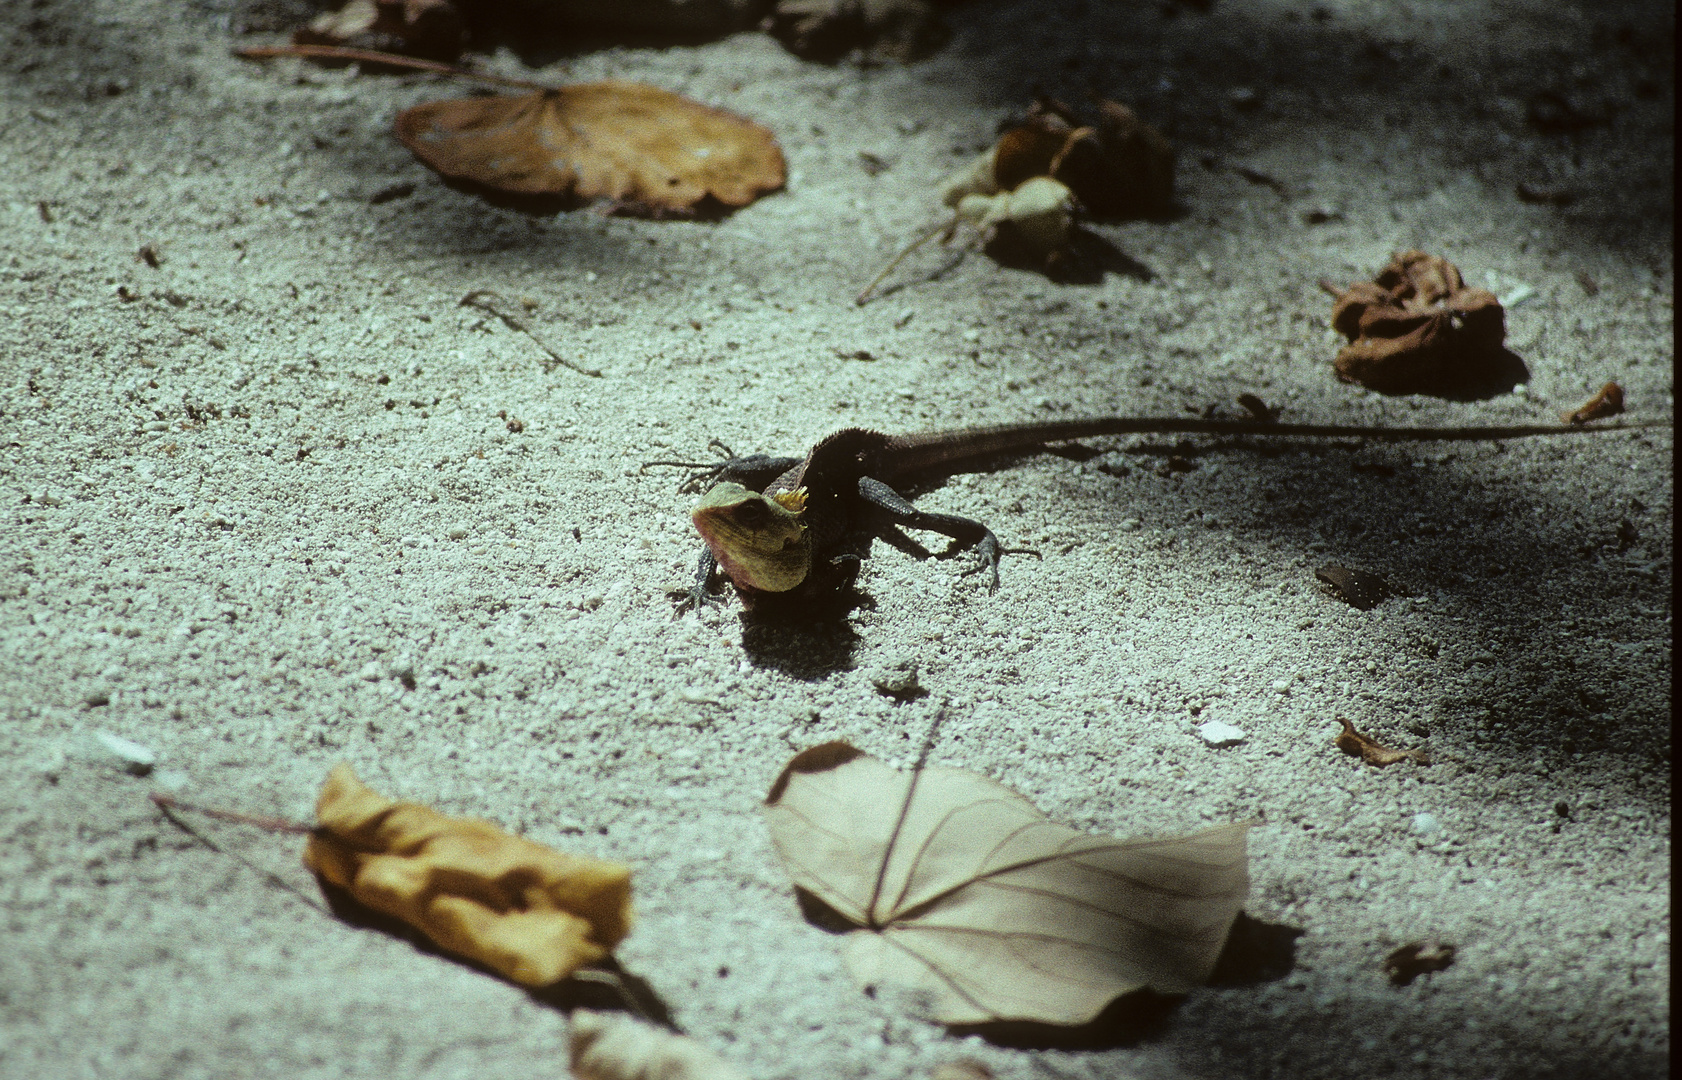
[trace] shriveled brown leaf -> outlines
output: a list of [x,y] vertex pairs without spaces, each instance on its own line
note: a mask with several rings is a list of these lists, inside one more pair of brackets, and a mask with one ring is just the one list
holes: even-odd
[[363,786],[347,763],[333,768],[316,803],[319,825],[306,847],[304,864],[326,881],[345,889],[359,902],[413,925],[444,950],[480,962],[515,982],[534,987],[552,984],[586,964],[604,959],[631,929],[630,867],[591,858],[567,855],[503,831],[486,820],[450,818],[423,805],[393,801]]
[[514,196],[549,197],[577,204],[607,198],[627,212],[659,216],[687,216],[705,212],[710,204],[735,209],[784,186],[785,161],[772,133],[759,124],[649,85],[608,80],[521,95],[447,100],[418,106],[397,114],[396,135],[424,164],[450,179]]
[[809,749],[790,761],[768,795],[766,814],[775,848],[796,884],[853,927],[842,944],[846,966],[862,984],[889,983],[926,994],[937,1019],[950,1025],[1015,1020],[1074,1025],[1091,1021],[1114,997],[1147,987],[1163,993],[1183,993],[1207,980],[1248,891],[1246,824],[1227,825],[1186,836],[1144,841],[1088,835],[1048,820],[1021,795],[980,774],[948,767],[899,770],[838,741]]
[[1418,750],[1399,750],[1383,746],[1355,728],[1351,721],[1339,716],[1337,720],[1344,729],[1335,739],[1335,745],[1348,755],[1359,757],[1368,764],[1381,767],[1405,760],[1412,760],[1423,765],[1429,764],[1429,756]]
[[1455,946],[1433,937],[1403,945],[1386,956],[1383,966],[1393,984],[1400,986],[1409,984],[1420,975],[1446,970],[1454,962],[1457,950]]
[[1322,283],[1336,298],[1331,324],[1350,341],[1333,360],[1337,377],[1386,394],[1432,394],[1452,397],[1501,379],[1514,362],[1504,348],[1504,310],[1495,296],[1486,290],[1466,287],[1458,269],[1446,260],[1414,249],[1397,254],[1372,282],[1356,283],[1341,291],[1329,283]]
[[984,1063],[972,1058],[965,1058],[937,1065],[930,1075],[929,1080],[994,1080],[995,1073]]
[[869,59],[909,62],[933,53],[951,34],[929,0],[779,0],[762,27],[798,57],[819,62],[833,62],[860,48]]
[[1039,99],[1023,122],[1007,130],[990,150],[948,181],[942,196],[947,205],[956,206],[965,196],[1013,190],[1031,177],[1050,176],[1069,188],[1084,209],[1099,218],[1125,217],[1159,212],[1172,201],[1175,153],[1165,138],[1123,104],[1098,98],[1096,121],[1087,124],[1068,106],[1051,99]]
[[1562,418],[1567,424],[1579,425],[1621,414],[1625,411],[1624,404],[1624,393],[1622,387],[1614,381],[1608,381],[1597,394],[1577,410],[1562,414]]
[[465,23],[451,0],[350,0],[342,9],[323,13],[292,34],[292,43],[302,45],[352,45],[368,48],[393,50],[401,53],[441,60],[453,60],[459,56],[465,44]]
[[570,1067],[577,1080],[745,1080],[745,1076],[695,1040],[626,1016],[576,1009],[570,1014],[569,1035]]
[[1359,610],[1369,610],[1395,591],[1385,579],[1378,575],[1332,564],[1315,569],[1316,578],[1331,586],[1335,595]]

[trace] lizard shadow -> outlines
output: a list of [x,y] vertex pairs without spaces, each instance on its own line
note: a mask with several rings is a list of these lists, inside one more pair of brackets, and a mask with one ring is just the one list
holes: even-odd
[[853,666],[854,656],[861,640],[848,621],[853,610],[875,610],[875,599],[848,586],[831,597],[816,601],[760,602],[754,609],[740,613],[743,649],[753,666],[772,669],[803,682],[817,682]]

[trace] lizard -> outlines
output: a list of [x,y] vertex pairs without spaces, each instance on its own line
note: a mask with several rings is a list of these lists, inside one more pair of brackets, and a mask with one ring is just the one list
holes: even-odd
[[986,573],[989,592],[998,590],[1000,557],[1026,550],[1004,548],[986,524],[958,516],[920,511],[894,488],[909,478],[991,457],[1084,438],[1128,434],[1188,434],[1314,438],[1356,438],[1387,441],[1479,441],[1648,427],[1651,422],[1606,427],[1543,425],[1390,428],[1354,425],[1277,423],[1270,420],[1110,417],[995,425],[895,436],[861,428],[843,428],[816,442],[804,457],[737,456],[715,440],[727,459],[715,464],[660,460],[643,465],[698,469],[679,486],[681,491],[712,485],[692,511],[693,523],[704,541],[693,584],[678,603],[678,612],[721,600],[712,587],[720,573],[730,581],[745,608],[786,605],[791,612],[815,606],[852,586],[872,538],[879,537],[923,555],[928,553],[896,531],[905,528],[937,532],[974,551],[977,560],[962,576]]

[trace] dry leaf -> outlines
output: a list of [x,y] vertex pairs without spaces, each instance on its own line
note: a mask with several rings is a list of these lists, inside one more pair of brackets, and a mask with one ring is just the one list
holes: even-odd
[[927,993],[936,1019],[951,1025],[1017,1020],[1073,1025],[1090,1022],[1114,997],[1147,987],[1162,993],[1183,993],[1207,980],[1248,891],[1246,824],[1227,825],[1182,837],[1143,841],[1088,835],[1048,820],[1022,796],[985,776],[947,766],[902,771],[837,741],[799,753],[785,768],[768,796],[766,813],[776,851],[798,887],[815,896],[853,926],[842,947],[847,968],[863,984],[888,983]]
[[982,230],[993,230],[1004,233],[1029,257],[1044,261],[1068,249],[1073,226],[1072,196],[1068,188],[1057,180],[1042,176],[1029,179],[1014,190],[990,195],[973,194],[965,196],[956,206],[957,217],[970,222]]
[[929,1080],[994,1080],[995,1073],[982,1062],[972,1058],[965,1058],[939,1065],[931,1072]]
[[1369,610],[1395,591],[1386,580],[1378,575],[1333,564],[1316,569],[1315,576],[1321,581],[1331,586],[1338,597],[1359,610]]
[[346,762],[332,769],[316,803],[319,825],[304,853],[305,865],[328,882],[345,889],[361,903],[414,925],[444,950],[479,962],[516,982],[533,987],[553,984],[583,965],[603,959],[630,932],[630,868],[619,864],[560,853],[529,840],[513,836],[482,820],[450,818],[425,806],[386,799],[361,783]]
[[745,1080],[745,1076],[695,1040],[631,1018],[587,1010],[574,1010],[570,1015],[570,1067],[577,1080]]
[[1343,292],[1325,281],[1321,285],[1337,298],[1331,324],[1350,341],[1333,360],[1338,378],[1387,394],[1462,395],[1502,381],[1512,373],[1515,359],[1504,348],[1504,312],[1494,293],[1465,286],[1458,269],[1446,260],[1414,249],[1397,254],[1373,282],[1356,283]]
[[1429,756],[1418,750],[1398,750],[1383,746],[1356,729],[1348,719],[1339,716],[1337,720],[1344,729],[1335,739],[1335,745],[1348,755],[1359,757],[1368,764],[1381,767],[1404,760],[1413,760],[1422,765],[1429,765]]
[[415,107],[397,114],[396,135],[422,162],[448,179],[514,196],[555,198],[572,204],[607,198],[627,212],[658,216],[694,216],[715,208],[738,208],[785,184],[785,161],[772,133],[761,125],[652,86],[608,80],[521,95],[445,100]]
[[321,14],[291,35],[293,43],[303,45],[354,45],[365,48],[393,50],[405,54],[452,61],[459,56],[465,44],[465,25],[460,14],[450,0],[350,0],[341,10]]
[[1086,211],[1102,219],[1156,213],[1172,201],[1174,152],[1164,137],[1120,103],[1098,98],[1098,120],[1086,125],[1068,106],[1050,99],[1040,99],[1022,123],[1006,131],[992,148],[946,183],[942,201],[955,208],[969,194],[991,195],[1014,189],[1030,178],[1050,176],[1067,186]]
[[1608,381],[1597,394],[1577,410],[1563,414],[1562,418],[1567,424],[1579,425],[1624,413],[1624,391],[1618,383]]
[[951,36],[931,3],[926,0],[778,0],[772,13],[762,22],[763,28],[797,56],[820,62],[835,62],[856,49],[863,49],[867,59],[909,62],[929,55]]
[[1399,986],[1408,985],[1420,975],[1444,970],[1453,964],[1457,951],[1454,945],[1442,942],[1434,937],[1407,944],[1388,954],[1383,963],[1383,968],[1388,974],[1392,983]]

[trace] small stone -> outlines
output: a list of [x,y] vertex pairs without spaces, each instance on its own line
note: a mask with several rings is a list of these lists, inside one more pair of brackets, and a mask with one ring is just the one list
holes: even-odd
[[919,681],[919,667],[916,661],[911,659],[904,659],[883,665],[872,674],[871,681],[879,692],[895,698],[907,698],[919,696],[924,692]]
[[1442,830],[1438,819],[1433,815],[1427,812],[1423,812],[1413,815],[1410,825],[1411,832],[1423,837],[1432,837]]
[[1118,523],[1118,529],[1123,532],[1138,532],[1142,527],[1142,521],[1137,518],[1126,518]]
[[1210,720],[1199,726],[1197,730],[1201,738],[1211,747],[1221,748],[1239,744],[1247,739],[1247,732],[1235,726],[1218,720]]
[[107,706],[110,702],[110,696],[108,692],[101,690],[98,690],[87,693],[84,697],[84,704],[88,707],[93,708]]
[[450,539],[455,540],[460,540],[465,539],[468,535],[468,530],[463,527],[457,526],[449,529],[447,534]]
[[1288,694],[1291,686],[1290,681],[1286,679],[1279,679],[1272,682],[1272,689],[1279,694]]
[[374,682],[379,680],[383,677],[385,673],[380,664],[375,661],[370,661],[363,665],[359,673],[361,678],[367,681]]
[[157,760],[156,755],[150,748],[138,743],[104,731],[100,731],[95,734],[96,739],[105,750],[124,764],[125,771],[136,776],[144,776],[151,772]]

